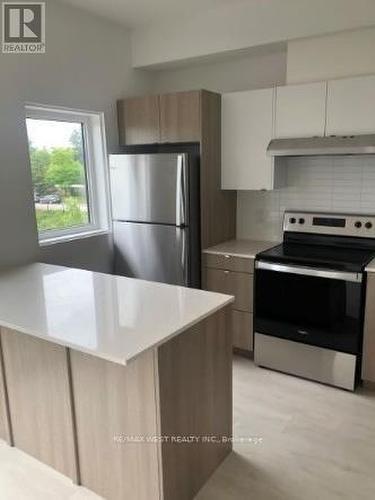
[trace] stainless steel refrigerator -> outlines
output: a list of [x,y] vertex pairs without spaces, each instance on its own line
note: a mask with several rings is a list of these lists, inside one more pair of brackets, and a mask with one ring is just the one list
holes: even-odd
[[147,280],[194,287],[200,287],[200,252],[199,164],[193,156],[187,153],[157,153],[153,154],[110,154],[110,172],[115,256],[115,274],[123,275]]

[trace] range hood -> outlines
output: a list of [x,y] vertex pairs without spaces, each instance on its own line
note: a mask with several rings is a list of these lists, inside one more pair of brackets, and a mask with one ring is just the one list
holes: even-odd
[[375,134],[369,134],[369,135],[317,137],[303,138],[277,139],[271,140],[267,149],[267,154],[274,157],[285,156],[345,155],[375,154]]

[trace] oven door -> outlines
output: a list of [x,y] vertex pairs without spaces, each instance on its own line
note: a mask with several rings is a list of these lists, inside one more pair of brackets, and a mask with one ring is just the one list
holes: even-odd
[[356,354],[361,352],[361,344],[363,317],[362,308],[362,274],[310,267],[305,267],[272,263],[263,261],[257,261],[255,279],[255,311],[254,328],[256,332],[264,334],[348,353]]

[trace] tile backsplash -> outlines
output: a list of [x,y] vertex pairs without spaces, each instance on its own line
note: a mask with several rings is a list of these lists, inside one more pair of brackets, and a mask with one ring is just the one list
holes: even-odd
[[280,189],[266,192],[252,191],[238,191],[237,238],[245,238],[275,240],[280,240],[282,236],[282,218],[285,210],[300,210],[375,214],[375,156],[334,156],[330,157],[291,157],[284,160],[285,164],[282,168],[286,168],[286,186]]

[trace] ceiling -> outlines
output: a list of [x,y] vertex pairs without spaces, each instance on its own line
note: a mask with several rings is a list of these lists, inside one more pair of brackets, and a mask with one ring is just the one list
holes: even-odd
[[255,0],[60,0],[62,1],[91,12],[95,14],[121,24],[130,29],[142,26],[172,18],[183,20],[184,16],[190,15],[195,12],[208,11],[219,7],[236,3],[251,2]]
[[131,42],[132,66],[138,68],[157,68],[163,65],[177,64],[222,54],[231,56],[237,52],[268,45],[285,44],[290,40],[301,38],[319,36],[340,31],[357,29],[375,25],[375,0],[132,0],[58,0],[116,23],[131,31]]

